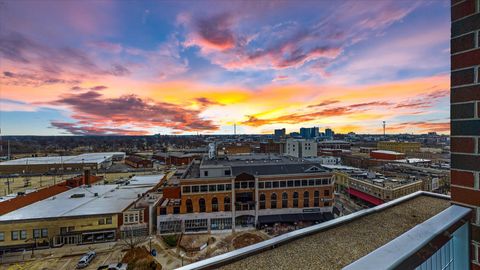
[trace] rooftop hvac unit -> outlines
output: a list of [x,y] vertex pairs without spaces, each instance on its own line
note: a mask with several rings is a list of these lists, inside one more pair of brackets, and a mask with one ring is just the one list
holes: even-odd
[[75,193],[77,194],[73,194],[69,197],[72,198],[81,198],[85,197],[85,193]]

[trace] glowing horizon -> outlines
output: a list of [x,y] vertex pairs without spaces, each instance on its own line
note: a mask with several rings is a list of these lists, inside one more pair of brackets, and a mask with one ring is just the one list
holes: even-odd
[[28,1],[5,1],[0,8],[0,127],[3,135],[85,135],[120,134],[131,135],[162,134],[233,134],[233,123],[237,123],[237,133],[266,134],[280,127],[295,132],[301,127],[331,128],[340,133],[382,133],[381,121],[387,121],[387,133],[424,133],[433,131],[448,135],[450,128],[449,112],[450,26],[448,1],[344,1],[339,4],[333,1],[265,1],[190,1],[134,2],[95,1],[69,2]]

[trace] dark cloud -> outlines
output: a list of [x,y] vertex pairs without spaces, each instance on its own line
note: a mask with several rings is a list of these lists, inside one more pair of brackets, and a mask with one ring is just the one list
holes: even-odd
[[95,91],[99,91],[107,89],[109,87],[102,85],[97,85],[99,86],[89,87],[91,88],[86,88],[78,86],[74,86],[70,89],[76,91],[90,90]]
[[139,129],[144,129],[158,127],[166,127],[174,130],[191,131],[204,131],[217,130],[218,126],[214,124],[211,120],[206,120],[199,117],[200,110],[185,109],[183,106],[162,102],[156,102],[141,98],[133,94],[121,96],[117,98],[106,98],[100,93],[96,91],[89,91],[76,94],[72,94],[66,95],[55,101],[50,103],[52,105],[64,105],[71,107],[74,113],[72,117],[78,121],[75,126],[79,128],[93,126],[133,126]]
[[317,107],[321,107],[333,104],[339,103],[341,101],[335,100],[325,100],[317,104],[313,105],[310,105],[307,107],[312,108]]
[[211,45],[223,50],[231,48],[235,46],[235,38],[233,33],[230,29],[232,14],[225,13],[207,18],[202,18],[197,20],[196,25],[197,30],[200,37],[205,41]]
[[131,73],[128,68],[118,63],[114,64],[109,68],[104,68],[100,66],[84,51],[78,48],[68,47],[56,48],[44,45],[16,32],[11,32],[0,35],[0,56],[13,62],[21,64],[28,64],[30,69],[36,68],[39,72],[53,76],[54,74],[59,75],[63,73],[84,73],[98,75],[104,75],[108,74],[116,76],[125,76]]
[[4,71],[2,78],[3,83],[7,85],[12,85],[31,86],[38,87],[46,85],[61,84],[78,84],[82,82],[79,80],[68,80],[52,77],[46,75],[31,73],[16,73],[8,71]]
[[122,129],[116,128],[107,128],[95,126],[81,125],[76,124],[78,123],[73,123],[53,121],[51,123],[52,127],[64,130],[69,134],[78,135],[147,135],[149,131],[141,130]]
[[[348,115],[364,111],[372,107],[387,106],[391,105],[391,103],[379,101],[372,102],[354,104],[343,106],[339,106],[331,108],[327,108],[314,112],[302,114],[291,114],[280,116],[275,118],[267,119],[259,119],[254,116],[249,116],[249,120],[242,122],[243,124],[256,127],[268,124],[280,123],[293,124],[315,120],[320,118],[340,116],[344,115]],[[340,101],[334,100],[326,100],[319,104],[315,105],[310,105],[309,108],[316,108],[338,103]]]
[[118,64],[113,64],[110,70],[110,74],[114,75],[115,76],[124,76],[129,75],[131,74],[130,70],[125,67],[125,66]]
[[225,105],[219,102],[213,101],[207,98],[203,97],[198,97],[200,98],[196,98],[195,101],[196,102],[202,107],[206,107],[218,105],[224,106],[222,105]]

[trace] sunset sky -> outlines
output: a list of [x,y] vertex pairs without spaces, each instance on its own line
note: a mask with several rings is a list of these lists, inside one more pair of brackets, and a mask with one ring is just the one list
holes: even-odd
[[218,134],[233,133],[233,123],[237,124],[237,133],[272,133],[273,129],[285,127],[289,133],[303,127],[333,128],[336,132],[381,133],[381,121],[387,121],[387,133],[449,133],[449,53],[450,20],[448,0],[402,1],[371,0],[349,1],[84,1],[2,1],[0,5],[0,126],[3,134],[20,135],[173,134]]

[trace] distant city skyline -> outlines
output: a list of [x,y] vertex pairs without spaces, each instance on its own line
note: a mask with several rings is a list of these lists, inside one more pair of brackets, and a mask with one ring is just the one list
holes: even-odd
[[306,127],[332,128],[337,134],[350,132],[383,134],[382,120],[387,122],[386,133],[449,133],[450,35],[450,1],[320,1],[80,1],[0,1],[0,127],[3,135],[89,135],[206,134],[232,134],[235,122],[237,134],[255,133],[273,134],[274,129],[286,128],[287,133]]

